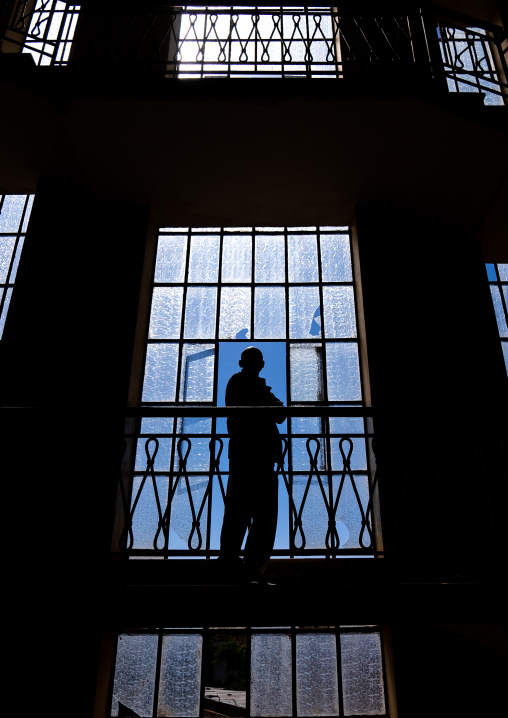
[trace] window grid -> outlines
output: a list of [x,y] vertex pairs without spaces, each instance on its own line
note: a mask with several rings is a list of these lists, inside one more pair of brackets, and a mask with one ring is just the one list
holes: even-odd
[[[153,300],[147,343],[147,358],[152,347],[171,347],[172,368],[164,365],[155,372],[156,378],[171,375],[176,388],[170,392],[174,401],[154,401],[151,365],[145,368],[145,390],[141,409],[155,409],[159,414],[142,414],[135,453],[131,504],[132,523],[123,538],[131,555],[172,557],[195,555],[209,558],[219,552],[217,528],[222,522],[221,508],[229,469],[226,458],[228,438],[224,420],[217,417],[210,408],[224,399],[218,396],[219,374],[219,347],[223,343],[240,345],[238,353],[249,342],[262,348],[274,342],[285,347],[285,384],[288,407],[293,409],[281,434],[287,454],[278,472],[287,490],[280,508],[286,522],[272,555],[285,556],[356,554],[372,556],[376,551],[372,522],[371,452],[372,429],[367,426],[361,396],[327,401],[327,346],[355,346],[355,370],[361,382],[356,302],[351,301],[348,310],[354,316],[344,337],[327,318],[326,291],[345,288],[354,300],[355,285],[349,231],[346,227],[278,228],[258,228],[161,229],[152,292],[178,289],[178,319],[172,323],[172,299],[164,316],[158,298]],[[252,332],[256,325],[255,292],[260,287],[280,287],[284,294],[285,323],[281,336],[269,339],[234,337],[241,325],[221,336],[222,293],[235,286],[248,290],[250,301],[247,330]],[[293,396],[294,369],[291,364],[291,347],[317,347],[322,361],[323,387],[311,401]],[[187,300],[194,287],[209,287],[218,298],[208,333],[199,338],[186,338]],[[183,404],[182,386],[187,387],[187,347],[202,348],[198,355],[213,363],[213,386],[206,401],[193,396]],[[303,324],[305,335],[292,336],[290,290],[295,288],[314,291],[315,301]],[[246,241],[252,253],[240,265],[240,274],[228,276],[227,252]],[[206,248],[216,247],[212,276],[201,265],[201,275],[196,276],[194,261],[206,257]],[[194,406],[203,410],[201,419],[175,418],[172,406]],[[292,251],[299,260],[302,245],[312,257],[310,274],[306,263],[291,269]],[[160,316],[170,338],[160,337],[154,316]],[[342,530],[341,538],[329,522],[330,507]],[[350,474],[345,475],[348,446],[351,450]],[[310,526],[312,511],[317,511],[318,528]],[[175,542],[172,525],[186,544]],[[142,526],[144,511],[147,525],[152,524],[151,534]],[[265,260],[263,252],[267,252],[267,242],[273,248]],[[278,273],[273,274],[273,263],[279,261]],[[207,242],[201,246],[193,245],[194,240]],[[322,319],[322,332],[314,317]],[[317,375],[319,364],[310,365]],[[187,497],[180,494],[186,484]],[[299,416],[298,407],[307,412]],[[257,241],[261,254],[257,258]]]
[[56,0],[37,0],[33,9],[25,16],[26,7],[23,7],[14,25],[16,31],[23,32],[27,28],[23,49],[23,53],[31,54],[37,66],[51,65],[55,66],[66,65],[69,59],[70,54],[80,10],[80,5]]
[[494,263],[486,265],[487,272],[500,339],[507,373],[508,375],[508,264]]
[[[306,718],[309,712],[304,711],[305,703],[313,709],[310,715],[331,716],[387,715],[387,692],[383,637],[378,625],[298,627],[227,627],[140,629],[126,631],[118,636],[115,672],[111,687],[110,716],[119,716],[119,701],[126,708],[146,717],[165,716],[193,718],[202,718],[211,705],[204,700],[217,692],[217,686],[206,685],[207,667],[211,665],[211,638],[230,637],[245,641],[246,651],[245,690],[239,689],[232,700],[245,702],[245,708],[227,714],[243,716],[272,716]],[[335,655],[327,654],[327,662],[318,672],[326,670],[329,678],[336,676],[336,692],[327,691],[326,699],[319,690],[309,697],[303,694],[303,706],[299,706],[299,690],[309,686],[304,673],[305,659],[313,661],[320,644],[328,643],[331,637],[335,644]],[[259,662],[264,660],[264,651],[252,651],[253,644],[263,638],[267,644],[278,637],[287,640],[291,666],[285,665],[281,653],[271,665],[275,670],[280,669],[286,681],[275,693],[269,693],[274,686],[271,676],[259,674]],[[173,668],[169,676],[162,673],[164,641],[180,636],[180,654],[173,654]],[[255,698],[266,691],[270,699],[270,708],[259,708]],[[299,639],[322,636],[322,640],[299,650]],[[347,641],[357,642],[358,651],[354,657],[347,655]],[[136,661],[136,650],[144,641],[146,645],[143,662]],[[164,705],[162,682],[173,701],[172,705]],[[150,690],[140,699],[137,686],[150,686]],[[137,641],[138,645],[129,656],[129,641]],[[193,652],[194,662],[189,662],[189,652]],[[289,693],[285,693],[283,685],[290,685]]]
[[33,201],[33,195],[8,195],[2,194],[0,198],[0,341],[2,337],[15,281]]
[[508,87],[500,81],[499,74],[494,61],[493,52],[497,53],[500,62],[506,71],[506,65],[505,54],[502,49],[502,37],[496,39],[493,34],[484,29],[477,27],[455,27],[438,22],[437,31],[448,89],[452,92],[485,93],[484,101],[486,105],[504,105],[508,92]]

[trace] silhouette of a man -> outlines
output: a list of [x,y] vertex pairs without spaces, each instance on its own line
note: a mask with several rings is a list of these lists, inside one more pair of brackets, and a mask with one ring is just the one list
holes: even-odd
[[[281,457],[281,440],[277,426],[285,420],[285,413],[281,412],[273,418],[260,416],[259,412],[253,411],[245,418],[232,417],[227,420],[229,439],[229,477],[226,497],[224,521],[222,525],[220,558],[223,565],[252,581],[257,581],[266,568],[273,548],[277,524],[278,498],[278,480],[275,468]],[[226,406],[283,406],[282,402],[276,398],[259,374],[264,365],[262,352],[254,346],[243,350],[239,363],[241,370],[230,378],[226,390]],[[239,556],[244,537],[251,523],[245,547],[244,561],[242,566]]]

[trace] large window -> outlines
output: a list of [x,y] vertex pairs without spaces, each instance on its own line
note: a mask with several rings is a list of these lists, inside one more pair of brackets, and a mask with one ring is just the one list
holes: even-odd
[[316,627],[169,629],[135,631],[118,636],[111,715],[192,717],[205,716],[351,716],[382,715],[386,714],[382,638],[379,626],[343,626],[339,627]]
[[2,337],[18,268],[33,201],[33,195],[0,195],[0,340]]
[[379,549],[372,514],[373,473],[371,443],[363,390],[350,233],[346,227],[168,228],[159,233],[146,352],[139,438],[124,462],[127,471],[131,454],[134,470],[124,493],[130,514],[121,540],[134,555],[211,555],[218,553],[228,469],[225,413],[212,408],[224,406],[224,390],[229,377],[237,371],[242,350],[252,344],[262,350],[266,362],[262,375],[275,393],[289,408],[288,419],[281,427],[286,452],[280,467],[279,521],[274,556],[347,554],[372,555]]

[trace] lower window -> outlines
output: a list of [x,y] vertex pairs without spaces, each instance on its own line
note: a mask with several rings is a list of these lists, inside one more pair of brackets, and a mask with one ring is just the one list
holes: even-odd
[[150,630],[126,632],[118,636],[115,672],[111,706],[111,716],[169,716],[173,717],[228,716],[356,716],[385,714],[385,678],[381,632],[378,625],[331,627],[218,627]]

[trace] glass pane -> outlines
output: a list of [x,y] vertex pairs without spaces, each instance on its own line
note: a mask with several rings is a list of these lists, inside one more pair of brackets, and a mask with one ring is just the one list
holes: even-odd
[[202,643],[202,636],[195,634],[165,635],[162,644],[159,694],[157,716],[172,716],[193,717],[199,715],[201,675]]
[[183,297],[183,287],[155,287],[153,291],[149,333],[149,338],[162,339],[179,339],[181,330],[181,320]]
[[149,344],[147,347],[142,401],[147,402],[174,402],[176,397],[176,385],[178,354],[178,346],[175,344]]
[[186,298],[185,311],[185,320],[184,339],[215,339],[217,294],[217,289],[214,287],[188,287]]
[[257,634],[251,636],[251,716],[287,716],[292,714],[291,636],[285,634]]
[[18,242],[16,249],[13,264],[12,262],[11,273],[9,279],[10,284],[15,282],[16,276],[20,260],[22,250],[24,242],[24,236],[20,236]]
[[30,217],[34,199],[34,195],[30,195],[28,200],[27,207],[25,213],[21,230],[22,232],[26,232],[27,230],[28,224]]
[[495,264],[486,264],[487,275],[490,282],[491,281],[497,281],[497,277],[495,268]]
[[[0,338],[2,337],[5,325],[6,318],[8,311],[12,294],[12,288],[8,288],[5,290],[6,294],[4,304],[2,309],[2,313],[0,317]],[[3,295],[4,290],[0,290],[0,302]]]
[[218,277],[220,239],[218,235],[207,235],[205,236],[191,236],[188,281],[194,283],[217,283]]
[[319,292],[318,287],[289,287],[289,326],[291,338],[300,339],[316,337],[321,335],[321,320]]
[[284,237],[281,235],[265,235],[261,236],[257,236],[255,242],[255,281],[261,283],[276,283],[285,281],[285,252]]
[[308,634],[296,636],[296,670],[297,692],[297,714],[303,716],[339,716],[336,639],[334,634]]
[[254,336],[258,339],[272,339],[285,338],[286,332],[285,291],[284,287],[257,287],[255,290],[255,321]]
[[[188,486],[184,478],[180,476],[173,498],[171,507],[170,526],[169,549],[176,549],[189,550],[189,541],[193,549],[204,549],[206,545],[207,519],[207,512],[208,498],[204,501],[206,489],[208,485],[208,477],[194,477],[190,476]],[[209,458],[209,439],[200,440],[193,437],[192,442],[191,457],[196,443],[201,454],[206,450],[206,468],[208,468]],[[193,511],[197,521],[200,512],[199,526],[194,524]],[[188,466],[188,470],[194,470],[194,467]],[[182,451],[185,453],[185,444]]]
[[292,344],[290,347],[290,388],[292,401],[323,401],[322,378],[322,347],[318,344]]
[[341,635],[342,674],[344,710],[344,715],[385,715],[385,706],[380,637],[378,633],[349,633]]
[[491,291],[494,308],[500,337],[508,337],[508,329],[505,316],[500,293],[498,286],[491,285],[490,287]]
[[361,400],[361,392],[358,353],[358,346],[354,343],[327,343],[326,348],[327,375],[328,397],[328,401],[348,401]]
[[11,259],[15,243],[15,237],[2,237],[0,240],[0,284],[5,284],[7,281]]
[[505,365],[507,373],[508,373],[508,342],[502,342],[503,355],[504,357]]
[[288,277],[290,282],[318,282],[317,240],[315,235],[288,235]]
[[252,237],[243,235],[224,236],[223,243],[222,270],[222,281],[226,283],[246,283],[251,281],[252,259]]
[[181,372],[180,397],[180,402],[213,402],[213,397],[214,367],[215,361],[215,351],[213,345],[201,344],[183,344]]
[[176,235],[172,236],[159,236],[154,281],[157,283],[180,283],[184,281],[187,246],[187,235]]
[[219,337],[222,339],[246,339],[250,338],[251,313],[251,291],[250,287],[223,287],[221,294]]
[[4,199],[0,216],[0,233],[18,232],[20,222],[26,198],[26,195],[6,195]]
[[497,267],[501,282],[502,281],[508,281],[508,264],[497,264]]
[[[362,515],[350,477],[346,474],[336,514],[336,524],[341,548],[360,548],[360,534],[364,547],[368,547],[370,543],[370,536],[367,528],[362,532]],[[365,514],[367,508],[369,497],[368,477],[364,475],[354,475],[355,485],[360,498],[361,505]],[[341,475],[334,475],[333,479],[334,485],[334,501],[340,486]]]
[[352,287],[344,286],[324,286],[323,291],[324,319],[324,330],[326,338],[345,338],[356,337],[356,324],[354,295]]
[[[158,511],[157,497],[163,514],[164,513],[167,501],[169,483],[167,478],[157,477],[155,482],[156,492],[150,476],[143,482],[142,477],[138,476],[133,479],[131,509],[136,500],[132,522],[133,548],[140,549],[153,549],[160,519]],[[164,536],[161,531],[157,539],[157,547],[161,549],[164,547]],[[148,446],[149,451],[153,452],[153,441],[152,446]]]
[[348,235],[321,235],[320,244],[321,249],[322,279],[325,282],[352,282],[352,276],[350,248]]
[[[321,488],[317,477],[313,476],[311,480],[302,510],[302,524],[305,541],[305,548],[324,548],[328,526],[328,513]],[[308,483],[308,474],[304,476],[294,476],[293,483],[293,495],[297,513],[302,507],[302,503]],[[320,475],[322,486],[327,498],[329,497],[329,482],[326,476]],[[296,547],[302,547],[302,537],[299,529],[295,538]]]
[[119,702],[140,716],[151,716],[153,712],[153,705],[158,637],[154,635],[132,635],[121,634],[118,639],[111,713],[114,717],[119,715]]

